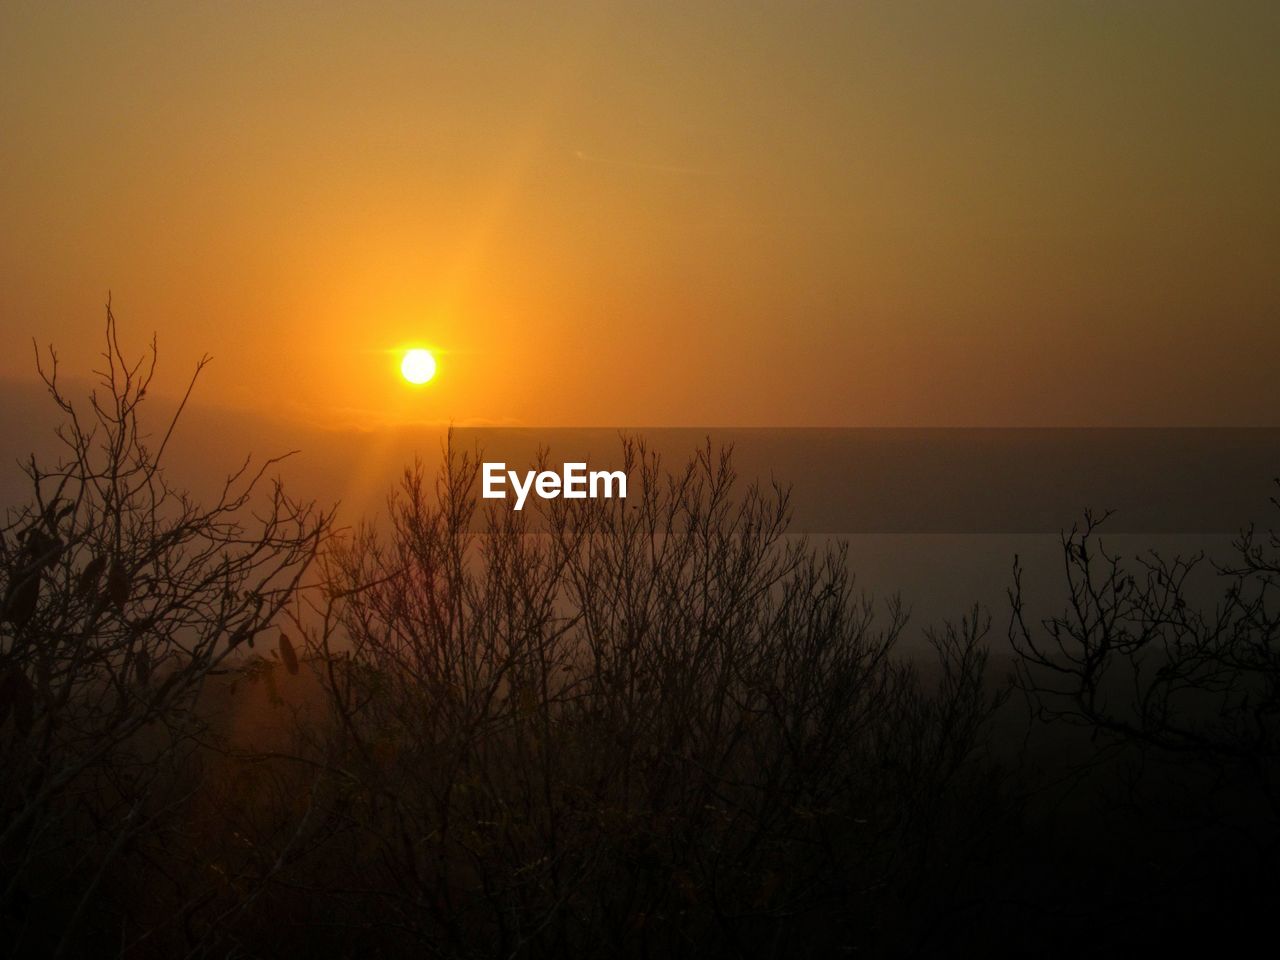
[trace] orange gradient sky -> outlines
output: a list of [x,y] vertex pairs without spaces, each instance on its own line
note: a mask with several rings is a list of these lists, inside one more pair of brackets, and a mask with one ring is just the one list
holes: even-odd
[[[0,377],[31,378],[30,337],[57,344],[70,373],[90,369],[108,289],[132,345],[158,331],[167,390],[204,351],[213,354],[202,401],[327,425],[457,421],[561,425],[1280,424],[1280,124],[1280,3],[494,3],[226,4],[3,4],[0,25]],[[440,373],[427,388],[409,389],[398,376],[398,346],[435,347]]]

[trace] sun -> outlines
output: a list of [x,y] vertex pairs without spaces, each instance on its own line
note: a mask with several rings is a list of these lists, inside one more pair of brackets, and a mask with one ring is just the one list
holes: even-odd
[[429,350],[417,348],[406,351],[403,357],[400,368],[403,376],[407,382],[417,385],[425,384],[432,379],[436,371],[436,362]]

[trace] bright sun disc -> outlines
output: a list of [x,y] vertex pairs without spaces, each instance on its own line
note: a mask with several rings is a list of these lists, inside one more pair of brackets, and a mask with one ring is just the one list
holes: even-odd
[[424,349],[410,349],[404,355],[401,365],[401,373],[406,380],[413,384],[423,384],[431,380],[436,371],[436,363],[430,352]]

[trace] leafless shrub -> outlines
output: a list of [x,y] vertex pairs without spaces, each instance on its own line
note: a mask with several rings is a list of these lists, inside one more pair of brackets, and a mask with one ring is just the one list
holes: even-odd
[[[1262,536],[1252,528],[1236,541],[1236,559],[1207,571],[1205,555],[1166,558],[1152,552],[1129,562],[1107,550],[1099,531],[1103,519],[1087,516],[1084,526],[1063,537],[1062,554],[1069,595],[1067,608],[1034,626],[1027,621],[1020,566],[1015,568],[1011,638],[1020,659],[1022,683],[1042,717],[1086,726],[1107,744],[1125,744],[1216,764],[1250,763],[1269,778],[1280,749],[1280,668],[1276,648],[1280,635],[1280,614],[1275,607],[1280,570],[1280,540],[1274,532]],[[1203,573],[1215,578],[1221,590],[1208,609],[1192,596],[1192,579]]]
[[139,418],[155,367],[155,345],[146,359],[131,363],[121,354],[114,317],[108,305],[101,385],[82,409],[59,386],[56,354],[36,361],[49,393],[63,415],[61,458],[54,464],[25,463],[32,501],[6,515],[0,542],[4,608],[0,636],[0,888],[4,939],[16,955],[80,953],[85,928],[99,930],[105,916],[119,952],[155,934],[152,905],[126,901],[137,892],[125,864],[148,864],[156,881],[180,844],[180,818],[201,785],[190,775],[205,724],[195,709],[206,680],[225,665],[233,650],[269,625],[289,599],[329,530],[329,517],[286,496],[278,482],[263,486],[273,460],[253,468],[247,461],[230,475],[213,505],[200,505],[167,481],[162,460],[183,405],[154,442]]
[[[1045,806],[1070,803],[1068,816],[1046,817],[1082,859],[1107,863],[1083,907],[1111,925],[1132,924],[1151,909],[1190,917],[1208,910],[1243,937],[1269,914],[1280,857],[1280,683],[1278,586],[1280,538],[1250,528],[1236,541],[1231,561],[1211,564],[1203,555],[1164,557],[1152,552],[1129,560],[1108,549],[1100,530],[1105,517],[1086,516],[1083,526],[1062,537],[1062,559],[1067,588],[1065,608],[1037,621],[1028,613],[1021,566],[1015,565],[1010,635],[1016,655],[1020,685],[1031,708],[1032,733],[1053,747],[1041,749],[1042,766],[1063,778],[1044,791]],[[1188,929],[1170,940],[1205,935]]]
[[640,442],[623,441],[632,494],[626,501],[550,502],[539,522],[503,509],[489,512],[485,533],[472,533],[478,462],[450,448],[433,497],[420,467],[407,471],[385,537],[366,528],[331,556],[325,628],[304,633],[331,698],[336,736],[321,753],[350,780],[340,806],[353,919],[381,922],[415,947],[455,955],[695,954],[729,942],[742,955],[851,946],[874,937],[877,908],[919,882],[930,844],[962,845],[963,830],[945,812],[970,767],[996,699],[981,684],[983,626],[976,619],[937,635],[941,680],[934,691],[892,653],[906,614],[894,600],[878,625],[871,602],[856,594],[842,548],[820,550],[786,534],[787,494],[780,489],[737,488],[728,453],[706,449],[672,474]]

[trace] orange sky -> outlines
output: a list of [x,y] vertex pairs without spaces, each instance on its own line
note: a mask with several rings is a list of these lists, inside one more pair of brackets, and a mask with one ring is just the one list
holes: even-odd
[[[1280,5],[1272,3],[495,3],[2,5],[0,25],[0,377],[30,377],[30,337],[57,343],[70,372],[90,368],[107,290],[133,344],[157,330],[170,388],[203,351],[214,354],[202,400],[329,425],[414,421],[592,425],[1137,424],[1280,423],[1280,124]],[[412,392],[397,379],[395,347],[413,342],[438,347],[441,373],[430,387]]]

